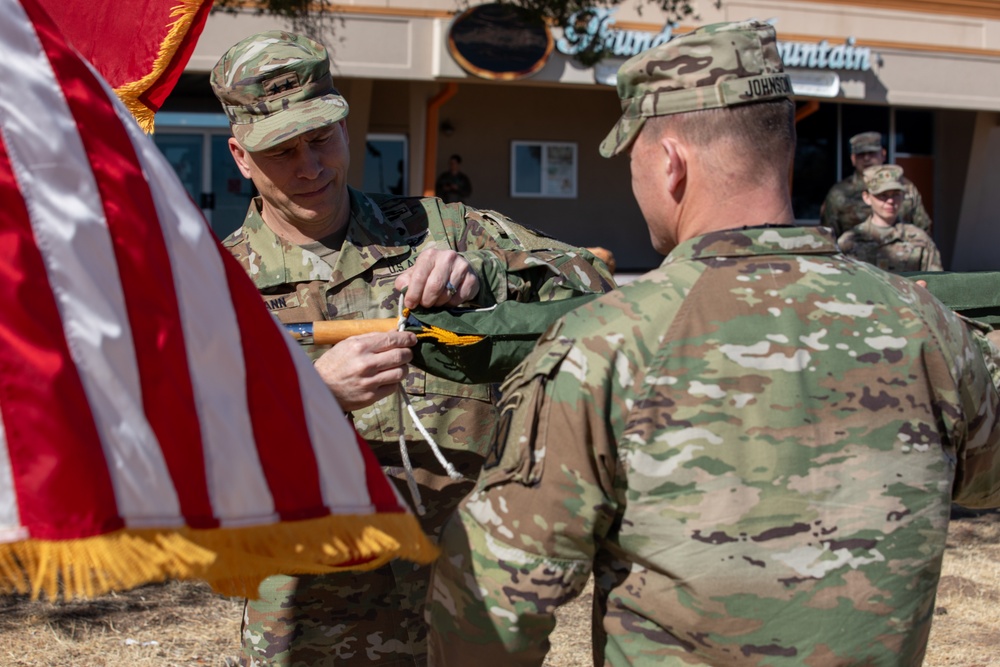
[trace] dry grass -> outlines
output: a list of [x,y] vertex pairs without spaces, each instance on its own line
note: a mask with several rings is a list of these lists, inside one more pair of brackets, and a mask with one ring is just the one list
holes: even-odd
[[[229,667],[236,664],[242,602],[214,595],[202,583],[172,582],[85,602],[60,603],[32,602],[20,597],[0,597],[0,665],[7,667],[46,667],[72,665],[91,667],[184,667],[194,665]],[[1000,613],[1000,512],[957,515],[951,526],[926,667],[1000,667]],[[590,587],[578,600],[559,611],[559,621],[546,667],[583,667],[591,665],[590,633]]]
[[95,600],[59,603],[31,602],[22,597],[0,597],[0,665],[7,667],[48,667],[76,665],[91,667],[166,667],[198,665],[229,667],[236,665],[242,602],[215,595],[205,584],[190,582],[172,582],[148,586],[125,593],[108,595]]

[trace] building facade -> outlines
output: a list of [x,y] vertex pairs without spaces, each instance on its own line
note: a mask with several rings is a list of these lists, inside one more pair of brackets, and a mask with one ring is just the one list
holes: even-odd
[[[921,190],[947,270],[1000,270],[1000,157],[1000,4],[992,0],[726,0],[694,0],[697,21],[666,27],[652,4],[638,12],[633,4],[574,17],[563,26],[530,26],[488,4],[461,10],[453,0],[385,0],[380,4],[341,4],[323,39],[333,55],[335,81],[351,106],[348,127],[353,148],[349,181],[358,188],[405,194],[433,194],[435,180],[456,153],[473,186],[469,204],[500,210],[521,222],[577,245],[606,247],[615,254],[620,271],[640,272],[658,265],[661,259],[650,247],[646,228],[632,196],[627,158],[602,159],[597,148],[620,114],[613,74],[626,57],[699,24],[753,18],[774,22],[795,93],[799,142],[792,181],[795,212],[800,224],[815,224],[827,189],[851,171],[847,139],[868,129],[883,132],[890,161],[900,164]],[[181,81],[157,117],[155,139],[221,237],[240,224],[253,188],[237,171],[225,146],[229,128],[207,84],[211,68],[229,46],[252,32],[287,27],[281,20],[247,11],[211,16]],[[605,57],[590,65],[595,50]]]

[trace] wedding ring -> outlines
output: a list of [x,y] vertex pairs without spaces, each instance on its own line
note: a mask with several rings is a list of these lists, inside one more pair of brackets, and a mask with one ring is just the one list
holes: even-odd
[[452,298],[457,292],[457,288],[449,281],[445,285],[446,290],[449,294]]

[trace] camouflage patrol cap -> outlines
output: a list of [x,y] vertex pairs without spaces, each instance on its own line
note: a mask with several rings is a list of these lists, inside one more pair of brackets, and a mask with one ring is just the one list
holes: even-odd
[[897,165],[881,165],[870,167],[864,170],[863,175],[864,182],[869,193],[876,194],[893,190],[904,190],[905,187],[902,181],[903,177],[903,168]]
[[877,152],[882,150],[882,135],[878,132],[865,132],[856,135],[850,138],[849,142],[852,155],[871,152]]
[[333,85],[327,52],[322,45],[304,36],[282,31],[269,31],[247,37],[230,48],[217,63],[211,74],[211,84],[227,115],[234,137],[250,152],[265,150],[295,136],[336,122],[348,116],[348,104]]
[[786,98],[792,93],[790,79],[784,72],[773,27],[757,20],[709,25],[676,37],[666,43],[643,52],[625,62],[618,71],[618,90],[623,112],[617,124],[601,144],[600,151],[603,156],[610,157],[627,149],[634,141],[645,122],[645,118]]

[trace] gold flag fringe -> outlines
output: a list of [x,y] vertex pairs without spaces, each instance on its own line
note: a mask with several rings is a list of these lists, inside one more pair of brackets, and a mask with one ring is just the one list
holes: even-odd
[[28,540],[0,545],[0,594],[16,592],[51,599],[87,598],[169,579],[203,579],[222,595],[256,598],[259,582],[273,574],[318,574],[338,571],[374,569],[397,557],[421,564],[431,563],[439,552],[421,531],[415,518],[408,513],[369,515],[341,515],[261,526],[199,530],[180,528],[175,530],[127,529],[94,537],[61,541]]
[[142,130],[148,134],[153,132],[155,112],[140,101],[139,97],[151,87],[166,70],[178,48],[190,29],[196,15],[204,0],[180,0],[180,4],[171,9],[170,17],[178,17],[170,26],[170,30],[161,44],[151,70],[139,80],[125,84],[115,89],[116,94],[136,119]]

